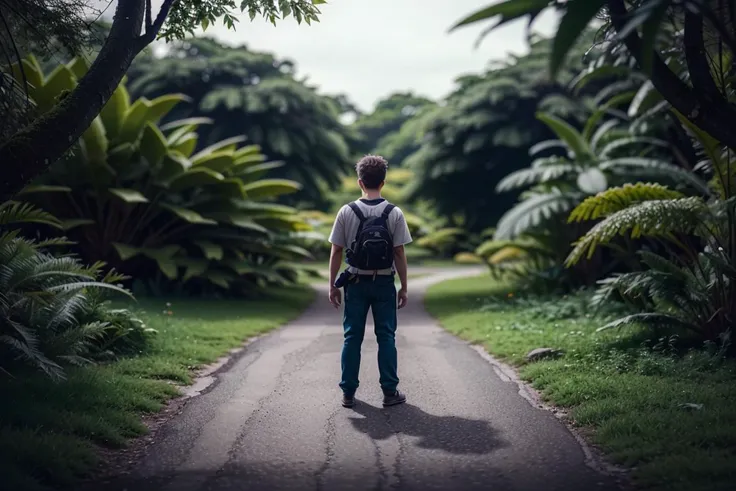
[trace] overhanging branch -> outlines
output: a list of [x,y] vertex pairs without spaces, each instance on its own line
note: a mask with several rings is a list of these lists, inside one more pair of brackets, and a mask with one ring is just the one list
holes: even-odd
[[156,37],[160,31],[173,5],[178,0],[164,0],[160,10],[155,20],[151,25],[147,27],[144,33],[141,37],[139,43],[141,45],[141,49],[156,40]]
[[[665,63],[655,50],[652,61],[652,71],[650,77],[654,86],[673,108],[682,114],[694,124],[705,131],[725,145],[736,150],[736,111],[731,104],[716,103],[704,97],[681,80]],[[628,12],[623,0],[607,0],[607,4],[611,17],[611,22],[618,33],[623,32],[628,16]],[[642,65],[641,60],[643,53],[642,43],[636,30],[632,28],[629,33],[623,40],[632,56]]]
[[701,93],[701,97],[707,98],[714,102],[721,104],[728,104],[728,102],[721,94],[717,85],[711,75],[710,66],[706,57],[705,52],[703,33],[703,18],[702,14],[693,12],[689,10],[685,12],[684,25],[684,37],[685,57],[690,75],[690,79],[695,89]]

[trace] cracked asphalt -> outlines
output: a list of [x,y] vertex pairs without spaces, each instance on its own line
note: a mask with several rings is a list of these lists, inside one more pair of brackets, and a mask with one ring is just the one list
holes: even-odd
[[427,286],[441,280],[475,273],[472,269],[435,271],[427,277],[410,280],[410,305],[399,313],[398,339],[400,388],[408,395],[407,404],[384,409],[381,405],[374,338],[366,332],[357,407],[350,409],[340,407],[339,374],[342,339],[341,314],[328,304],[325,289],[301,318],[252,343],[228,369],[217,375],[217,384],[188,402],[181,413],[164,425],[133,472],[114,481],[104,489],[148,491],[304,490],[308,491],[471,490],[619,490],[614,480],[586,466],[585,454],[569,430],[550,412],[534,407],[520,395],[517,384],[498,376],[492,365],[468,345],[443,331],[423,309],[421,298]]

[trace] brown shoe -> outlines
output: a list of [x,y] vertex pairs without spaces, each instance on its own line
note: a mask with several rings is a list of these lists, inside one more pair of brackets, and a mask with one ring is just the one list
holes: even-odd
[[355,399],[354,395],[351,395],[343,394],[342,402],[342,406],[347,408],[351,408],[355,406]]
[[402,393],[397,390],[392,394],[384,394],[383,406],[392,406],[404,403],[406,402],[406,396]]

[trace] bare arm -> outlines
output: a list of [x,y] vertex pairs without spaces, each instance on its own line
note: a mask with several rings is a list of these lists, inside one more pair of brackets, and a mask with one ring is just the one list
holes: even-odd
[[333,244],[332,244],[329,263],[329,282],[330,288],[333,288],[342,262],[343,252],[343,247]]
[[405,251],[405,247],[403,245],[394,248],[394,259],[397,273],[398,273],[402,289],[405,290],[407,289],[407,279],[408,265]]
[[401,288],[398,294],[398,308],[403,308],[408,303],[408,283],[407,279],[408,265],[404,246],[402,245],[394,248],[394,258],[396,270],[399,276]]

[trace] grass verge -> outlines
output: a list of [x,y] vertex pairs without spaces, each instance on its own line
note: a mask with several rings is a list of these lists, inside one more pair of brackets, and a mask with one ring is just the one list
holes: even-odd
[[[490,353],[518,367],[522,378],[532,383],[550,403],[568,408],[572,424],[585,428],[585,433],[617,463],[631,467],[634,481],[646,489],[676,491],[732,491],[736,477],[736,364],[702,350],[683,354],[675,349],[676,338],[664,336],[649,342],[650,333],[635,330],[595,332],[606,321],[591,316],[583,295],[534,300],[517,298],[504,286],[484,277],[449,281],[432,287],[426,298],[426,307],[449,331],[469,341],[480,344]],[[564,355],[558,359],[527,363],[524,354],[540,346],[564,350]]]
[[129,439],[147,433],[141,419],[143,415],[161,410],[167,400],[179,394],[176,385],[192,383],[193,370],[216,360],[230,349],[238,346],[246,339],[277,327],[296,317],[313,299],[313,290],[303,286],[283,290],[258,299],[237,301],[225,300],[212,301],[185,299],[167,301],[143,299],[135,306],[148,326],[159,330],[150,348],[139,356],[121,359],[109,364],[68,369],[66,382],[54,383],[40,376],[0,381],[4,404],[0,404],[0,471],[7,488],[29,491],[68,488],[98,464],[98,447],[123,448]]

